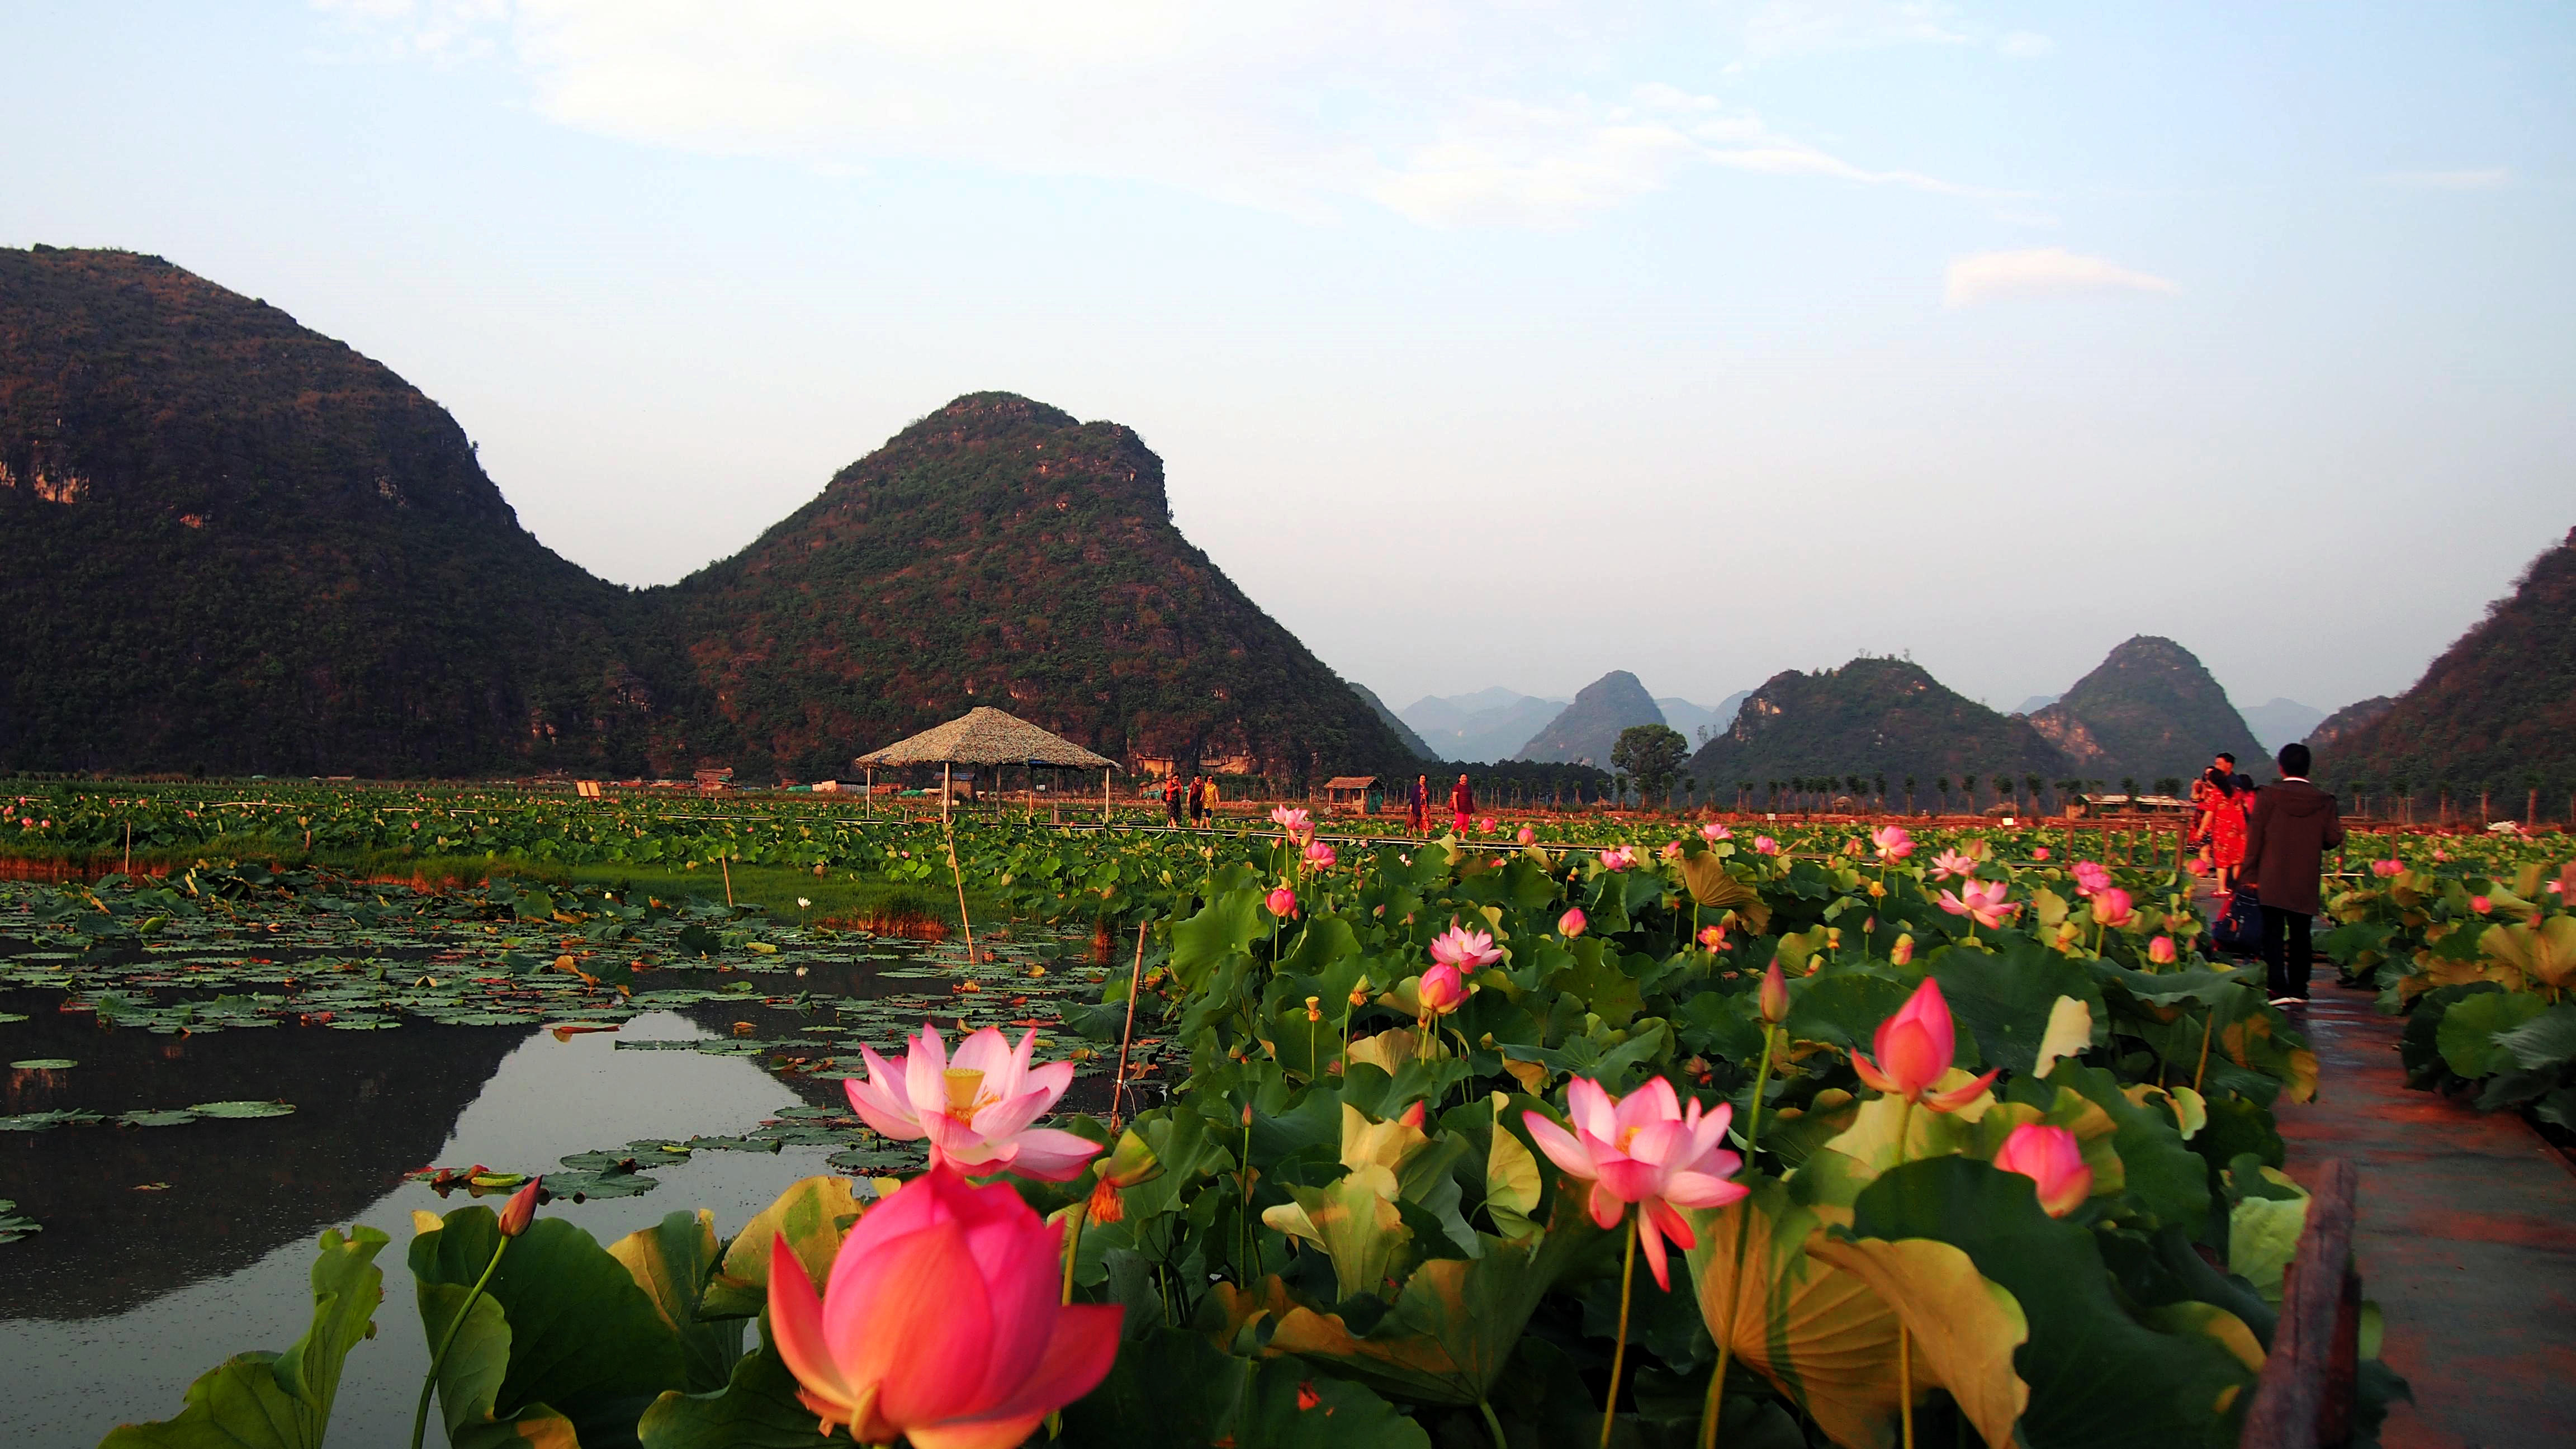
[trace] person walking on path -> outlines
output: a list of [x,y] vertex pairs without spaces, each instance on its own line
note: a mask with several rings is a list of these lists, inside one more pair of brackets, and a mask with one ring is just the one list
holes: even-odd
[[1182,822],[1183,800],[1182,786],[1178,776],[1174,773],[1166,778],[1163,795],[1168,817],[1168,828],[1178,829]]
[[2233,888],[2247,855],[2248,810],[2253,796],[2238,782],[2244,778],[2214,766],[2195,787],[2195,796],[2203,807],[2201,835],[2207,848],[2217,891],[2222,897]]
[[2323,851],[2341,845],[2344,837],[2334,796],[2315,787],[2307,778],[2312,752],[2302,743],[2283,745],[2277,757],[2282,779],[2257,791],[2246,833],[2243,880],[2260,892],[2263,948],[2269,988],[2275,1004],[2308,1000],[2313,956],[2311,921],[2319,909]]
[[1213,778],[1204,780],[1202,822],[1215,815],[1219,802],[1219,789],[1217,781]]
[[1204,826],[1206,815],[1205,782],[1203,777],[1194,776],[1188,789],[1187,811],[1191,824],[1195,827]]
[[1453,814],[1455,832],[1462,836],[1468,832],[1475,805],[1467,775],[1461,774],[1450,793],[1449,802]]

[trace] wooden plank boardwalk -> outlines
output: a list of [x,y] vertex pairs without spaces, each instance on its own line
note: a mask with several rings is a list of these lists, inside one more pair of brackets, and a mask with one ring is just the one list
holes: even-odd
[[2316,1104],[2278,1108],[2292,1178],[2312,1186],[2323,1162],[2344,1157],[2360,1173],[2355,1249],[2365,1294],[2384,1311],[2386,1361],[2410,1381],[2416,1402],[2396,1406],[2381,1433],[2387,1449],[2509,1449],[2576,1444],[2576,1171],[2524,1121],[2406,1088],[2396,1048],[2403,1020],[2377,1015],[2370,994],[2335,987],[2329,966],[2320,970],[2306,1025],[2320,1060],[2321,1088]]

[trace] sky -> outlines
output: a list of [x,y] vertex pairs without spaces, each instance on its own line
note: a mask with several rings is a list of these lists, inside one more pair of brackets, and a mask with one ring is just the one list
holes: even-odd
[[213,4],[15,6],[9,24],[11,121],[0,141],[0,245],[115,246],[158,254],[380,359],[455,414],[525,524],[556,551],[621,583],[665,583],[738,549],[891,434],[962,392],[1000,388],[1133,428],[1164,458],[1175,521],[1324,661],[1394,703],[1494,686],[1565,696],[1611,668],[1705,704],[1785,670],[1898,653],[1999,709],[2064,688],[2132,633],[2167,634],[2198,654],[2242,705],[2285,695],[2325,709],[2406,687],[2576,514],[2576,6],[1958,3],[1281,0],[1262,6],[1063,0],[345,0]]

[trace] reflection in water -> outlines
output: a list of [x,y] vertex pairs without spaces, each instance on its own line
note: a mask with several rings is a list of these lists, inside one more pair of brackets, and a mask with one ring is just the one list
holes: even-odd
[[[426,1355],[404,1256],[412,1211],[458,1207],[399,1174],[431,1162],[535,1169],[568,1154],[644,1137],[743,1132],[800,1097],[749,1061],[688,1052],[616,1052],[616,1039],[701,1036],[706,1029],[673,1013],[649,1013],[618,1033],[555,1038],[512,1028],[409,1027],[380,1033],[278,1028],[186,1039],[48,1025],[45,1036],[12,1035],[82,1064],[14,1111],[73,1105],[111,1111],[231,1098],[283,1098],[299,1105],[295,1116],[142,1130],[99,1126],[0,1136],[0,1181],[46,1231],[0,1251],[0,1361],[9,1365],[8,1392],[0,1395],[0,1444],[86,1449],[117,1423],[174,1415],[189,1381],[234,1352],[287,1347],[311,1316],[306,1277],[321,1226],[363,1221],[393,1238],[377,1260],[387,1273],[377,1337],[351,1354],[333,1423],[335,1445],[403,1443]],[[824,1150],[789,1148],[777,1155],[713,1151],[656,1171],[663,1186],[638,1198],[549,1206],[606,1242],[678,1210],[709,1207],[729,1234],[794,1179],[828,1170]],[[136,1193],[135,1184],[167,1181],[168,1190]]]

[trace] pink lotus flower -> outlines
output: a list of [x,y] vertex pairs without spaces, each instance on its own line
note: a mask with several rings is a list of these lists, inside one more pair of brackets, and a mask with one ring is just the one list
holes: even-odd
[[1488,932],[1463,929],[1453,921],[1450,928],[1433,939],[1428,950],[1434,960],[1462,972],[1471,972],[1499,961],[1503,954]]
[[1731,830],[1723,824],[1711,823],[1701,826],[1700,834],[1705,841],[1712,843],[1732,839]]
[[1303,807],[1275,806],[1270,813],[1270,818],[1287,836],[1302,839],[1311,835],[1313,829],[1309,812]]
[[2080,859],[2074,866],[2072,872],[2077,884],[2079,895],[2090,895],[2110,887],[2110,877],[2106,868],[2097,862]]
[[2158,965],[2172,964],[2177,958],[2177,951],[2171,935],[2160,934],[2151,939],[2148,946],[2148,957],[2151,962]]
[[2437,848],[2432,853],[2433,860],[2438,863],[2448,862],[2451,858],[2447,852]]
[[1465,1003],[1469,995],[1458,967],[1445,963],[1435,965],[1424,972],[1417,985],[1417,997],[1426,1016],[1439,1016],[1452,1013]]
[[1918,1102],[1937,1112],[1953,1112],[1981,1095],[1999,1074],[1993,1070],[1946,1093],[1931,1090],[1952,1066],[1956,1046],[1953,1022],[1936,979],[1927,976],[1904,1006],[1876,1029],[1873,1042],[1875,1056],[1854,1051],[1851,1060],[1862,1082],[1874,1090]]
[[1896,861],[1911,855],[1915,847],[1907,831],[1902,826],[1890,825],[1872,831],[1871,839],[1878,855],[1884,861]]
[[2482,915],[2490,913],[2492,909],[2492,902],[2489,896],[2479,895],[2471,898],[2471,905],[2475,913]]
[[1570,908],[1560,916],[1557,926],[1561,935],[1569,939],[1581,936],[1584,932],[1588,923],[1584,912],[1579,907]]
[[1075,1076],[1072,1062],[1031,1067],[1036,1032],[1026,1032],[1015,1050],[997,1028],[985,1027],[963,1039],[952,1061],[935,1027],[928,1025],[909,1041],[910,1052],[891,1063],[863,1044],[868,1079],[844,1081],[854,1111],[875,1131],[897,1140],[928,1139],[933,1167],[946,1163],[976,1176],[1007,1171],[1032,1179],[1061,1182],[1074,1179],[1103,1147],[1066,1131],[1029,1126],[1058,1100]]
[[1497,829],[1497,822],[1489,816],[1478,821],[1477,828],[1480,833],[1491,834]]
[[1964,879],[1973,876],[1977,863],[1970,857],[1954,849],[1945,849],[1934,857],[1932,875],[1935,880]]
[[1531,826],[1525,824],[1519,828],[1515,838],[1518,844],[1526,847],[1535,841],[1535,832]]
[[1713,953],[1723,950],[1727,944],[1727,934],[1723,926],[1711,925],[1703,928],[1697,935],[1697,939],[1703,948]]
[[1739,1156],[1723,1148],[1732,1108],[1724,1104],[1705,1114],[1695,1099],[1685,1111],[1668,1079],[1656,1077],[1623,1099],[1614,1099],[1596,1081],[1576,1077],[1567,1088],[1571,1133],[1539,1112],[1524,1112],[1525,1125],[1541,1150],[1562,1170],[1592,1184],[1588,1205],[1596,1225],[1614,1227],[1630,1202],[1638,1205],[1638,1239],[1659,1288],[1670,1289],[1664,1238],[1686,1250],[1696,1245],[1695,1235],[1676,1209],[1715,1207],[1744,1197],[1749,1189],[1728,1180],[1743,1166]]
[[1773,856],[1779,854],[1779,847],[1775,840],[1767,836],[1756,836],[1754,842],[1754,848],[1757,854],[1768,856]]
[[2085,1201],[2092,1189],[2093,1173],[2083,1160],[2077,1138],[2066,1128],[2026,1122],[2012,1131],[1993,1158],[1994,1167],[2033,1178],[2040,1203],[2050,1217],[2064,1217]]
[[2393,858],[2371,861],[2370,868],[2374,875],[2385,878],[2398,876],[2404,872],[2405,868],[2401,860]]
[[2094,895],[2092,906],[2093,918],[2098,925],[2115,929],[2124,928],[2137,919],[2132,899],[2126,891],[2115,887],[2106,887]]
[[1957,895],[1945,890],[1937,893],[1937,902],[1947,914],[1970,916],[1976,923],[1991,928],[1999,927],[2021,908],[2006,902],[2007,885],[2000,881],[1988,882],[1964,880]]
[[1661,859],[1670,860],[1681,858],[1683,850],[1682,842],[1674,841],[1666,844],[1660,851]]
[[1265,898],[1265,904],[1273,916],[1283,921],[1294,916],[1297,910],[1297,904],[1294,892],[1288,886],[1282,885],[1272,889]]
[[782,1235],[773,1236],[769,1284],[770,1329],[778,1353],[798,1382],[798,1397],[826,1433],[840,1423],[861,1443],[886,1444],[902,1438],[917,1449],[1015,1449],[1051,1412],[1091,1391],[1107,1374],[1117,1354],[1122,1308],[1105,1305],[1066,1305],[1058,1301],[1063,1229],[1046,1223],[1007,1185],[974,1186],[948,1168],[937,1166],[862,1215],[840,1246],[821,1296]]
[[2051,850],[2047,847],[2041,846],[2034,849],[2033,856],[2035,860],[2044,862],[2051,858]]
[[1622,870],[1632,867],[1636,862],[1635,853],[1630,846],[1623,844],[1610,848],[1604,849],[1598,852],[1598,857],[1602,865],[1609,870]]
[[1307,844],[1302,856],[1309,867],[1319,870],[1329,870],[1337,863],[1337,854],[1334,847],[1328,843],[1318,840]]
[[1778,1025],[1785,1021],[1790,1003],[1788,989],[1776,957],[1769,965],[1758,993],[1758,1005],[1761,1017],[1766,1024]]
[[1914,956],[1915,944],[1913,937],[1909,934],[1901,934],[1891,949],[1890,958],[1892,963],[1899,966],[1909,965]]

